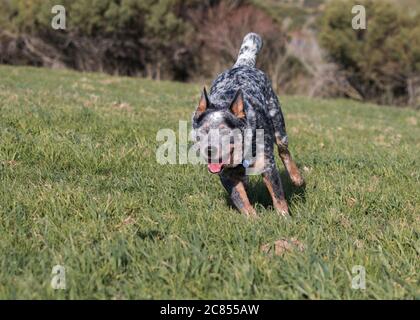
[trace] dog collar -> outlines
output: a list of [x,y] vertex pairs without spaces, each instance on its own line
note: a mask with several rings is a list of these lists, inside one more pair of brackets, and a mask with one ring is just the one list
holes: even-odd
[[250,161],[249,161],[245,159],[242,161],[242,165],[244,168],[248,168],[250,165]]

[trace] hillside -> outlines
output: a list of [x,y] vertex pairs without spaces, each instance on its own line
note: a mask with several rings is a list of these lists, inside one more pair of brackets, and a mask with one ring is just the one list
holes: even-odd
[[[189,120],[197,102],[202,84],[191,85],[172,82],[155,82],[141,79],[23,67],[0,67],[0,298],[98,299],[159,298],[244,298],[255,299],[312,298],[413,298],[419,295],[419,214],[420,204],[419,181],[420,117],[416,110],[362,104],[346,100],[314,100],[298,97],[281,97],[293,154],[304,173],[307,183],[306,191],[293,190],[280,165],[292,216],[288,221],[280,217],[272,209],[268,194],[259,178],[253,176],[250,194],[259,216],[258,220],[247,220],[230,207],[217,177],[208,174],[204,165],[159,165],[155,157],[157,130],[164,128],[178,129],[178,120]],[[261,246],[283,239],[300,241],[302,250],[290,250],[279,256],[262,252]],[[59,264],[66,268],[66,290],[53,290],[50,285],[52,267]],[[362,265],[366,270],[366,290],[351,289],[352,267]]]

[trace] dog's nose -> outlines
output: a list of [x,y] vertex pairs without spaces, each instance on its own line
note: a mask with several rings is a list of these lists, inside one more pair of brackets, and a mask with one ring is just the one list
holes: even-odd
[[209,146],[208,148],[207,146],[207,153],[208,159],[217,159],[217,154],[218,150],[217,147],[213,146]]

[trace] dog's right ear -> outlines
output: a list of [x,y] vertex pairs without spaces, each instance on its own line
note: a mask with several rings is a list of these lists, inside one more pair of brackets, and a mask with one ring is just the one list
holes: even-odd
[[206,89],[204,86],[203,90],[199,103],[194,115],[194,119],[196,119],[209,108],[210,104],[207,93]]

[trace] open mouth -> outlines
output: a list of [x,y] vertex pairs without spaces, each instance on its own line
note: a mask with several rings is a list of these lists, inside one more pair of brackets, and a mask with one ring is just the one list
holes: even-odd
[[210,173],[215,174],[220,173],[222,171],[224,164],[218,163],[209,163],[208,165],[208,169]]

